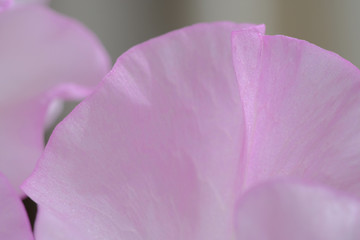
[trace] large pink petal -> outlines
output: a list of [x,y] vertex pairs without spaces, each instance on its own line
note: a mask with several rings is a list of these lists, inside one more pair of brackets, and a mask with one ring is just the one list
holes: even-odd
[[333,187],[360,196],[360,70],[334,53],[329,52],[307,42],[283,36],[265,36],[257,32],[241,31],[233,33],[234,64],[239,82],[245,114],[247,129],[245,160],[241,168],[244,172],[243,177],[245,189],[258,182],[271,178],[285,176],[290,176],[328,184]]
[[231,31],[248,26],[229,23],[213,23],[197,25],[176,31],[134,47],[121,57],[96,93],[86,100],[56,128],[34,174],[24,185],[25,191],[42,207],[47,208],[70,221],[77,230],[87,230],[86,239],[208,239],[233,239],[232,219],[237,187],[238,164],[241,157],[243,129],[241,104],[231,56]]
[[20,199],[14,189],[10,185],[6,178],[0,173],[0,239],[5,240],[32,240],[33,238],[29,221],[24,207]]
[[330,191],[318,186],[311,186],[295,183],[276,182],[274,183],[267,183],[249,191],[240,199],[239,206],[237,213],[237,226],[238,240],[305,240],[353,240],[360,239],[360,203],[357,201]]
[[0,14],[0,34],[1,38],[0,51],[0,168],[15,186],[19,186],[22,182],[31,172],[43,148],[43,136],[46,113],[51,102],[56,99],[81,98],[89,94],[94,87],[106,73],[109,67],[109,59],[103,48],[95,37],[79,23],[58,14],[44,7],[38,6],[23,6],[6,11]]

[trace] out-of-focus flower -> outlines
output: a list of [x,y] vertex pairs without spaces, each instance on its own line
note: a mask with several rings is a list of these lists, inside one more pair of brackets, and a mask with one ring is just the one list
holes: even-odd
[[43,137],[46,121],[53,119],[60,101],[64,99],[78,99],[87,96],[93,89],[109,69],[109,57],[96,37],[78,22],[58,14],[41,5],[30,4],[11,8],[0,13],[0,33],[1,39],[0,50],[0,172],[7,176],[14,187],[19,187],[23,181],[32,171],[44,147],[44,141]]
[[32,240],[33,238],[29,221],[28,221],[26,212],[22,203],[15,189],[11,185],[5,177],[0,173],[0,235],[0,239],[5,240]]
[[[359,208],[360,142],[360,71],[341,57],[306,42],[282,36],[265,36],[263,26],[239,25],[231,23],[213,23],[197,25],[170,33],[137,46],[122,55],[95,93],[82,102],[55,130],[33,174],[23,185],[25,192],[39,204],[40,209],[35,232],[37,239],[64,239],[68,236],[75,236],[81,239],[150,239],[163,240],[204,239],[208,240],[231,239],[359,239]],[[57,237],[49,229],[63,229]]]

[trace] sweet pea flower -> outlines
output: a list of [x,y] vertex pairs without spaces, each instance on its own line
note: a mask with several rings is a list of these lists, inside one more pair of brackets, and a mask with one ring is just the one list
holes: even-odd
[[24,191],[38,203],[40,211],[36,221],[35,239],[66,239],[179,240],[190,239],[223,240],[242,239],[247,240],[318,239],[359,239],[360,205],[360,155],[360,70],[337,55],[304,41],[282,36],[268,36],[264,34],[264,26],[243,25],[227,22],[199,24],[169,33],[136,46],[121,56],[94,93],[85,100],[55,129],[43,154],[30,178],[23,185]]
[[59,109],[59,103],[66,99],[81,99],[89,94],[109,69],[109,57],[96,37],[80,23],[56,13],[44,6],[37,4],[23,4],[6,10],[0,13],[0,34],[1,38],[0,53],[0,170],[9,180],[13,186],[19,187],[32,171],[44,147],[44,133],[45,125],[53,120]]

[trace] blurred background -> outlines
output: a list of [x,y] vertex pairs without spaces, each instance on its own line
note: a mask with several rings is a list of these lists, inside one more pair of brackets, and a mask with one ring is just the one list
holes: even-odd
[[[50,0],[50,6],[59,12],[77,19],[91,29],[100,39],[112,57],[113,62],[126,50],[137,44],[175,29],[200,22],[228,20],[238,22],[259,23],[265,23],[267,28],[267,35],[281,34],[306,40],[319,46],[337,53],[360,68],[360,31],[359,27],[360,19],[360,0],[354,0],[253,0],[127,0]],[[78,103],[68,102],[57,122],[66,116],[74,107]],[[48,139],[53,127],[46,132],[46,139]]]
[[282,34],[306,40],[326,49],[336,52],[360,68],[360,49],[357,45],[360,41],[360,30],[358,26],[360,22],[360,0],[303,0],[299,1],[289,0],[169,0],[52,0],[50,5],[56,10],[79,20],[95,32],[101,40],[111,55],[113,61],[126,50],[132,46],[148,39],[181,27],[199,22],[225,20],[240,22],[265,23],[267,27],[267,34]]

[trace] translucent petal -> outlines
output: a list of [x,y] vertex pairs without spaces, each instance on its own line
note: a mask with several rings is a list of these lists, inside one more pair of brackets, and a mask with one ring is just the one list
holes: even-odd
[[239,82],[247,127],[246,138],[246,152],[242,165],[244,189],[264,180],[286,176],[320,182],[360,197],[360,71],[350,63],[333,53],[320,48],[307,42],[283,36],[265,36],[259,32],[243,31],[237,31],[233,36],[234,65]]
[[[244,28],[249,26],[229,23],[212,23],[196,25],[170,33],[136,46],[120,57],[112,70],[103,83],[92,96],[83,101],[55,130],[35,172],[24,185],[25,191],[43,207],[57,213],[60,217],[69,219],[75,230],[86,229],[86,239],[180,239],[233,239],[233,211],[237,193],[239,161],[242,153],[243,126],[241,105],[237,83],[232,66],[231,47],[231,30]],[[263,31],[263,26],[259,26],[259,31]]]
[[286,240],[290,239],[295,240],[336,240],[340,239],[347,240],[354,240],[360,238],[360,206],[359,202],[344,196],[338,194],[318,186],[313,186],[296,183],[282,182],[271,182],[252,189],[240,199],[237,218],[237,231],[239,240]]

